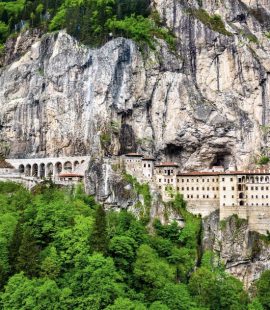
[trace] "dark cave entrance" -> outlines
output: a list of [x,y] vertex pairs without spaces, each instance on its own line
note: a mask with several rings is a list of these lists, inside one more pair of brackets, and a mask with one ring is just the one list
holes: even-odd
[[172,159],[179,158],[183,150],[182,146],[180,146],[173,144],[167,144],[165,149],[164,150],[165,155],[171,159],[172,161]]
[[211,164],[211,166],[221,166],[225,168],[227,168],[230,164],[231,158],[231,154],[229,153],[217,153],[214,158],[214,159]]

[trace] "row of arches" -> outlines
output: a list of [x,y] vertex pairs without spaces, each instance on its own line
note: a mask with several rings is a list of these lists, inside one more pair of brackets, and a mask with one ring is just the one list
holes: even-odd
[[241,183],[269,183],[270,179],[269,176],[246,176],[248,177],[242,176],[244,177],[238,178],[238,182]]
[[29,177],[33,177],[42,178],[55,176],[63,172],[70,173],[75,171],[79,166],[79,165],[84,163],[84,159],[80,161],[76,160],[74,162],[68,161],[64,162],[64,163],[60,162],[54,163],[56,164],[51,163],[47,163],[47,164],[43,163],[37,164],[38,163],[30,164],[25,164],[27,165],[21,164],[19,167],[19,173]]

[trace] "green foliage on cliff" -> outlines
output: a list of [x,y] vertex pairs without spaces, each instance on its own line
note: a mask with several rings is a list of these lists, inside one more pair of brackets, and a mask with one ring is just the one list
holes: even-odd
[[250,310],[269,309],[269,274],[265,273],[257,284],[257,297],[249,302],[248,297],[239,281],[227,274],[211,252],[206,252],[200,261],[197,252],[199,245],[200,219],[187,212],[182,197],[178,196],[173,203],[186,221],[186,227],[181,229],[175,221],[165,226],[156,220],[150,232],[145,223],[137,219],[130,213],[124,210],[120,212],[109,211],[105,212],[103,207],[97,204],[79,188],[72,192],[58,189],[52,183],[41,186],[32,194],[14,183],[0,183],[0,308],[4,310],[31,309],[91,309],[124,310],[128,309],[173,310],[200,310],[213,309]]
[[11,0],[0,2],[0,43],[4,43],[8,36],[14,33],[21,31],[30,27],[37,27],[41,28],[45,31],[49,30],[54,31],[66,28],[69,33],[83,43],[92,46],[99,46],[105,43],[113,37],[122,36],[133,39],[140,44],[145,43],[154,49],[155,37],[160,38],[166,41],[172,49],[174,46],[174,38],[168,29],[164,28],[156,14],[150,14],[150,0],[46,0]]
[[146,183],[142,183],[144,184],[139,183],[136,178],[128,174],[124,174],[123,176],[125,181],[132,185],[134,192],[135,195],[141,195],[143,199],[143,206],[141,202],[138,202],[137,206],[140,210],[140,214],[141,220],[145,222],[146,223],[148,223],[150,219],[150,210],[152,198],[151,196],[150,189],[149,185]]
[[188,12],[191,16],[193,16],[207,26],[207,27],[216,32],[218,32],[222,34],[227,36],[231,36],[233,34],[226,30],[226,29],[223,21],[220,16],[216,14],[214,15],[209,15],[208,12],[203,9],[196,9],[192,8],[194,9],[188,9],[187,13]]

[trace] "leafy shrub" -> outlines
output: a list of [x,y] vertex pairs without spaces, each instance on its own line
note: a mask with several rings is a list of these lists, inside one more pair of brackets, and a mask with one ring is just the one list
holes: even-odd
[[227,36],[231,36],[233,34],[226,30],[224,23],[219,15],[215,14],[216,15],[209,15],[208,12],[203,9],[199,8],[201,9],[189,9],[188,12],[190,14],[207,26],[209,28],[214,31],[222,34]]

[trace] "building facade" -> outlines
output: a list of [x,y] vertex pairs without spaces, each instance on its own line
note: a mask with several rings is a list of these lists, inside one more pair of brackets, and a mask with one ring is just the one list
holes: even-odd
[[[148,173],[148,178],[145,179],[143,169],[147,168],[143,164],[143,156],[134,157],[133,165],[136,161],[136,168],[133,166],[127,171],[142,181],[147,182],[161,193],[163,201],[170,201],[176,192],[182,194],[187,203],[189,211],[195,214],[199,214],[203,217],[207,216],[214,211],[219,210],[220,214],[220,221],[234,214],[248,221],[250,229],[263,233],[270,231],[270,170],[267,168],[245,171],[224,171],[224,167],[213,167],[210,171],[194,172],[180,172],[180,168],[178,164],[173,162],[165,162],[154,165],[154,160],[151,167],[152,175]],[[125,161],[128,160],[131,165],[130,156],[126,156]]]

